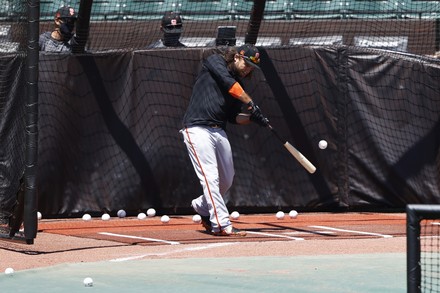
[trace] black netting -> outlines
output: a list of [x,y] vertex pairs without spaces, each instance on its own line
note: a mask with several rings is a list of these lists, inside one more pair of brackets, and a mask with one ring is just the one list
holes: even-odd
[[[294,207],[317,210],[339,208],[401,208],[408,202],[439,203],[440,166],[439,143],[440,114],[439,61],[434,56],[439,49],[439,1],[427,1],[265,1],[262,20],[256,17],[263,7],[253,5],[253,1],[167,1],[97,1],[3,1],[0,16],[0,57],[2,78],[0,84],[0,189],[1,209],[7,217],[13,209],[20,180],[23,175],[25,156],[25,116],[24,102],[29,93],[25,91],[26,47],[29,29],[38,25],[40,34],[56,30],[55,13],[64,4],[74,7],[77,15],[76,34],[69,46],[74,53],[40,52],[38,91],[39,99],[39,165],[36,171],[40,210],[53,215],[118,209],[137,210],[153,206],[166,209],[188,208],[189,200],[201,192],[178,131],[202,57],[216,50],[216,45],[239,45],[254,39],[262,54],[262,69],[248,85],[249,92],[280,132],[318,167],[318,172],[310,176],[267,131],[254,126],[243,128],[231,126],[228,131],[234,152],[236,176],[233,188],[226,198],[229,205],[249,208]],[[171,10],[180,13],[184,29],[179,40],[186,48],[147,47],[162,41],[161,20],[165,12]],[[26,9],[36,12],[39,3],[40,23],[28,20]],[[325,138],[330,146],[325,150],[319,150],[317,142]]]
[[[426,55],[434,55],[439,49],[439,33],[440,1],[403,0],[393,1],[372,1],[350,0],[346,1],[296,0],[290,1],[278,0],[272,1],[266,0],[263,17],[256,44],[265,46],[342,45],[370,48],[379,48]],[[166,11],[174,11],[181,14],[183,25],[181,42],[188,46],[214,46],[219,33],[219,27],[230,26],[235,28],[235,44],[242,44],[245,39],[253,7],[253,1],[215,0],[95,0],[91,5],[85,0],[82,8],[79,1],[67,1],[78,13],[81,30],[90,31],[85,41],[87,50],[93,52],[107,50],[140,49],[145,48],[162,38],[161,19]],[[41,32],[53,30],[54,14],[58,7],[64,3],[60,1],[41,1]]]
[[440,222],[437,220],[423,220],[420,224],[420,249],[421,247],[420,256],[421,280],[420,284],[421,292],[440,292],[440,228]]
[[0,223],[4,225],[8,224],[10,218],[13,213],[17,200],[17,193],[19,189],[19,183],[24,173],[25,131],[25,88],[26,82],[25,71],[27,32],[27,7],[26,2],[14,1],[0,1],[0,97]]
[[[278,130],[318,167],[318,172],[310,176],[269,132],[254,125],[244,127],[228,126],[228,133],[233,147],[236,172],[234,185],[227,199],[229,205],[253,208],[293,206],[317,210],[342,207],[383,208],[402,208],[408,202],[439,202],[439,110],[438,66],[398,54],[381,55],[344,48],[293,48],[262,49],[262,70],[255,73],[247,88]],[[186,208],[190,200],[201,191],[178,131],[202,57],[216,52],[210,49],[187,48],[178,50],[145,50],[95,55],[62,55],[45,53],[40,56],[40,166],[39,179],[41,203],[49,213],[114,210],[124,207],[130,210],[141,210],[151,206],[173,209]],[[323,151],[317,147],[320,139],[328,140],[329,147]]]

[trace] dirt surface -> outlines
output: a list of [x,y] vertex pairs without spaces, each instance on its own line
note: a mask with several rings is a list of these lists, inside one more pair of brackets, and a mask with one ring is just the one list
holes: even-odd
[[160,223],[160,217],[148,218],[142,221],[135,218],[112,218],[106,222],[97,217],[89,221],[79,219],[49,220],[40,220],[38,236],[31,246],[19,237],[12,239],[0,239],[0,270],[4,271],[8,267],[20,270],[51,266],[55,264],[89,262],[109,260],[131,260],[151,258],[187,258],[261,256],[286,256],[340,254],[406,253],[406,214],[350,213],[339,214],[323,213],[300,214],[295,220],[287,216],[282,220],[277,220],[274,215],[242,215],[238,220],[234,220],[234,226],[248,231],[247,237],[216,237],[204,232],[200,224],[192,223],[192,216],[172,216],[168,224]]

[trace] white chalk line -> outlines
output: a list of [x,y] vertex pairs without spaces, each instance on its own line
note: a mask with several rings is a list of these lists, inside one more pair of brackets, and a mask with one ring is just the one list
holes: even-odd
[[312,234],[313,235],[319,234],[332,235],[336,234],[336,232],[330,231],[297,231],[293,232],[286,232],[282,234],[285,235],[308,235]]
[[393,236],[389,235],[376,233],[359,231],[336,228],[324,226],[308,226],[312,228],[313,228],[329,230],[334,231],[344,232],[351,233],[366,235],[377,236],[385,238],[393,238]]
[[173,245],[177,245],[181,242],[163,240],[161,239],[150,238],[135,236],[130,235],[118,234],[106,232],[99,232],[98,234],[116,237],[127,238],[133,239],[144,240],[148,241],[165,243]]
[[141,259],[146,257],[155,256],[165,256],[173,254],[178,253],[189,251],[198,251],[203,250],[220,247],[236,244],[238,244],[238,242],[226,242],[222,243],[212,243],[205,245],[201,246],[189,247],[170,251],[161,253],[151,253],[139,255],[128,257],[112,259],[109,261],[114,262],[121,262],[135,260]]
[[272,237],[285,238],[293,240],[304,240],[303,238],[295,237],[294,237],[283,235],[268,233],[259,232],[249,231],[245,231],[249,234],[253,234],[265,236]]

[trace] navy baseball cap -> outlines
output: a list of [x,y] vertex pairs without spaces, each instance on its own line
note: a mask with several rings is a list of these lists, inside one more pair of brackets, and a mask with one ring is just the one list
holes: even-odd
[[75,8],[73,8],[69,6],[62,6],[56,11],[55,18],[72,18],[76,19],[77,17],[77,15],[74,9]]
[[166,12],[162,18],[162,22],[161,23],[162,27],[165,32],[174,33],[181,33],[183,29],[182,28],[182,20],[179,13],[171,11],[167,12]]
[[260,55],[258,50],[255,46],[248,44],[247,44],[240,46],[237,51],[239,55],[241,55],[244,59],[246,63],[254,67],[259,68],[260,59]]

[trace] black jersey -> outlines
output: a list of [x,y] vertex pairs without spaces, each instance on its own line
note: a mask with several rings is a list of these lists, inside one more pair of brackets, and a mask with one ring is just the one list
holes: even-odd
[[226,60],[220,55],[214,54],[204,60],[202,69],[199,74],[193,87],[193,91],[191,96],[189,105],[183,119],[183,125],[186,127],[200,125],[212,126],[214,125],[219,126],[225,129],[227,122],[236,123],[235,119],[241,109],[242,102],[227,93],[234,83],[239,81],[238,76],[228,70]]

